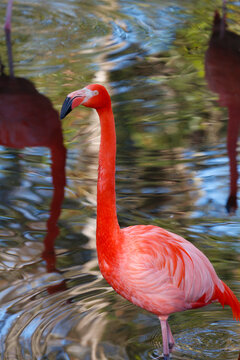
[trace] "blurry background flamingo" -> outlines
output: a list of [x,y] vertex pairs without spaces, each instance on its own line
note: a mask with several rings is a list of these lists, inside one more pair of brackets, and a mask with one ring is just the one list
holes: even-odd
[[44,241],[44,246],[43,257],[47,263],[47,272],[55,271],[56,257],[55,259],[54,243],[59,231],[57,223],[61,212],[61,207],[64,197],[64,190],[66,183],[65,169],[66,161],[66,149],[63,142],[63,137],[61,124],[58,113],[53,107],[50,100],[45,96],[39,93],[32,82],[24,78],[14,77],[11,40],[11,23],[12,5],[13,1],[9,0],[7,6],[5,26],[6,42],[8,53],[8,61],[10,76],[5,75],[3,65],[1,65],[0,84],[0,144],[10,148],[18,149],[22,149],[26,147],[34,147],[38,146],[49,147],[51,154],[51,170],[53,186],[53,195],[50,207],[50,215],[47,224],[47,232]]
[[230,193],[226,205],[227,211],[230,213],[234,213],[237,208],[237,183],[238,179],[237,158],[237,145],[240,126],[240,55],[239,51],[240,45],[240,36],[228,30],[226,22],[226,14],[221,18],[218,11],[216,11],[213,23],[212,35],[209,44],[205,57],[205,70],[209,88],[214,92],[219,94],[219,101],[220,106],[227,107],[229,119],[228,118],[227,146],[230,168]]
[[47,263],[47,269],[50,273],[55,270],[55,261],[54,243],[59,231],[57,222],[61,212],[61,207],[64,197],[64,188],[66,183],[65,176],[66,150],[64,146],[60,120],[58,114],[53,108],[50,101],[36,90],[34,86],[29,80],[22,78],[11,77],[1,74],[0,79],[0,144],[11,148],[20,149],[27,147],[43,146],[49,148],[51,153],[51,168],[53,187],[53,195],[50,207],[50,215],[47,224],[47,232],[44,241],[44,249],[43,256]]

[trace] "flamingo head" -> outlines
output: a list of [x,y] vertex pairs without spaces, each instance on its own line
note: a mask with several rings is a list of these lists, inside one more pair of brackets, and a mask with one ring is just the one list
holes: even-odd
[[67,95],[67,96],[62,106],[60,117],[62,119],[72,110],[76,107],[80,105],[84,105],[84,106],[97,109],[105,107],[111,103],[109,94],[108,93],[104,86],[97,84],[92,84],[82,88],[84,89],[77,90]]

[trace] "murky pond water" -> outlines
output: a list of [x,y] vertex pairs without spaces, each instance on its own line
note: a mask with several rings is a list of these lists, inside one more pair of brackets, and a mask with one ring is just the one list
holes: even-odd
[[[222,49],[214,38],[208,50],[215,8],[221,9],[221,2],[199,1],[142,1],[112,0],[87,2],[75,0],[44,1],[16,0],[13,7],[12,34],[15,75],[33,81],[38,92],[47,96],[58,111],[67,94],[92,82],[102,83],[108,88],[112,96],[117,132],[117,161],[116,186],[119,222],[123,227],[136,224],[154,224],[175,232],[190,240],[208,256],[220,276],[232,289],[240,300],[240,212],[237,208],[237,164],[239,157],[236,139],[240,108],[238,104],[239,89],[238,46],[240,39],[236,36],[234,44]],[[25,140],[16,136],[12,142],[22,141],[22,146],[0,142],[0,345],[1,359],[120,359],[155,359],[161,346],[161,334],[157,318],[123,299],[114,292],[101,276],[97,264],[95,240],[96,190],[99,132],[99,123],[95,113],[84,108],[77,109],[61,122],[67,152],[65,196],[63,200],[64,174],[64,149],[61,142],[60,125],[52,125],[54,116],[50,105],[39,105],[35,114],[36,122],[42,124],[37,131],[39,138],[34,145],[28,142],[28,126],[21,130]],[[239,359],[240,324],[232,320],[231,310],[216,303],[204,308],[171,315],[170,322],[176,343],[172,359]],[[228,28],[240,36],[239,16],[240,12],[239,2],[229,1]],[[0,28],[0,47],[2,63],[7,64],[4,31]],[[28,109],[35,104],[32,97],[21,98],[22,109]],[[42,141],[49,129],[53,129],[55,145]],[[0,16],[3,25],[6,4],[4,0],[0,5]],[[13,121],[10,128],[16,131],[18,125]],[[52,247],[55,238],[55,255]]]

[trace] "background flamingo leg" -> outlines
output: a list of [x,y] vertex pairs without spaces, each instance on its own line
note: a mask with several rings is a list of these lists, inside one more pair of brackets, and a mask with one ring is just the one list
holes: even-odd
[[167,319],[160,319],[159,317],[160,320],[162,335],[163,348],[163,352],[164,360],[169,360],[169,347],[168,330],[168,326]]
[[226,10],[227,12],[226,4],[226,0],[223,0],[222,7],[222,16],[220,28],[220,38],[222,38],[223,37],[225,33],[226,21]]
[[9,0],[8,3],[6,13],[6,18],[4,27],[6,39],[6,42],[8,54],[9,70],[11,78],[12,77],[14,77],[13,62],[12,52],[11,39],[11,22],[12,10],[12,6],[13,0]]

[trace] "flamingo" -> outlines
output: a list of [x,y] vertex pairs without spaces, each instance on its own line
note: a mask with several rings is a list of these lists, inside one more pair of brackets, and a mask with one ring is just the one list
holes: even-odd
[[203,253],[184,238],[157,226],[147,225],[138,225],[120,229],[117,217],[116,206],[115,181],[115,168],[116,146],[115,124],[112,110],[110,97],[104,86],[97,84],[91,84],[80,90],[74,91],[67,96],[62,106],[61,113],[62,120],[72,109],[80,105],[96,109],[100,119],[101,129],[101,138],[99,154],[99,163],[97,189],[97,223],[96,236],[99,267],[103,276],[116,292],[134,304],[157,315],[160,321],[162,334],[164,360],[169,359],[169,355],[174,345],[174,340],[167,319],[172,313],[204,306],[218,300],[223,305],[228,304],[232,309],[234,319],[240,320],[240,304],[236,297],[227,285],[219,279],[211,263]]
[[[34,84],[30,80],[23,78],[14,76],[14,70],[12,53],[11,34],[11,21],[13,0],[9,0],[7,6],[5,23],[4,27],[6,36],[6,43],[8,55],[9,77],[4,72],[4,66],[0,63],[0,144],[12,148],[21,149],[27,147],[43,146],[49,148],[51,155],[51,171],[53,187],[53,195],[50,207],[50,215],[47,224],[47,232],[44,241],[44,250],[41,257],[46,261],[46,266],[47,272],[53,272],[58,271],[56,268],[56,256],[54,246],[55,240],[59,233],[58,220],[61,213],[61,207],[64,197],[64,190],[66,183],[65,165],[66,163],[66,149],[64,145],[61,123],[58,112],[54,109],[50,100],[45,96],[37,91]],[[65,280],[57,284],[49,286],[47,290],[50,294],[67,289]]]
[[240,116],[239,118],[240,106],[239,100],[240,90],[239,82],[240,76],[240,56],[239,52],[240,42],[240,36],[231,31],[228,31],[225,13],[221,19],[219,12],[216,10],[214,17],[212,33],[206,53],[205,60],[205,74],[208,86],[215,93],[219,94],[219,98],[218,102],[220,106],[228,108],[228,113],[229,117],[228,121],[227,142],[227,147],[230,169],[230,191],[226,205],[226,208],[229,213],[235,213],[237,208],[237,187],[238,180],[237,157],[237,148],[238,136],[240,128]]

